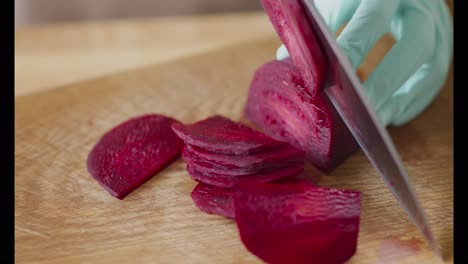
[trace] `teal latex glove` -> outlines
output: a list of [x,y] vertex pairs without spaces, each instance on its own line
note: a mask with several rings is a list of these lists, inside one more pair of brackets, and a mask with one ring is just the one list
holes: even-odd
[[[314,0],[315,5],[331,31],[336,33],[342,24],[349,22],[336,40],[347,55],[353,67],[357,69],[377,40],[390,31],[397,41],[363,85],[370,101],[384,125],[402,125],[413,119],[431,103],[442,87],[447,77],[452,56],[453,38],[452,18],[444,0]],[[289,56],[283,44],[276,53],[276,57],[279,61]]]

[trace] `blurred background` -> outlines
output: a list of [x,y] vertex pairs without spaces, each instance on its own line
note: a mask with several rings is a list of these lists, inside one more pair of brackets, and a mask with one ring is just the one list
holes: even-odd
[[[235,44],[269,38],[278,40],[277,35],[268,18],[262,10],[259,0],[81,0],[15,0],[15,95],[24,95],[114,73],[171,61]],[[452,8],[454,0],[445,0]]]
[[147,17],[177,15],[196,14],[203,14],[229,12],[246,11],[254,11],[261,10],[259,1],[255,0],[178,0],[174,1],[162,0],[15,0],[15,29],[34,24],[44,24],[73,21],[119,19]]
[[267,17],[263,12],[259,0],[80,0],[15,0],[15,95],[23,95],[105,75],[169,61],[205,52],[226,46],[268,37],[274,38],[276,34]]

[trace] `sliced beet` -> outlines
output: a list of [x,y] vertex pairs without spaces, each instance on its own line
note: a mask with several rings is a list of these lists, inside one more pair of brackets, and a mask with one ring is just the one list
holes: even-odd
[[238,184],[234,191],[234,197],[235,217],[242,241],[248,250],[267,263],[314,263],[319,264],[323,263],[332,264],[345,262],[353,256],[356,250],[359,227],[361,197],[360,192],[314,187],[309,181],[299,181],[280,184],[244,182]]
[[285,142],[280,142],[269,137],[242,124],[233,121],[227,118],[218,115],[203,120],[191,125],[184,125],[176,122],[172,127],[173,131],[187,144],[193,145],[216,153],[227,154],[240,155],[259,152],[263,150],[273,149],[284,146]]
[[178,121],[161,115],[153,114],[149,114],[133,118],[117,126],[106,133],[99,140],[93,148],[90,153],[87,160],[87,167],[90,174],[112,195],[119,199],[123,199],[127,195],[179,157],[184,144],[172,130],[170,126]]
[[[227,188],[219,187],[207,184],[200,182],[196,186],[191,193],[191,197],[196,207],[205,212],[209,214],[213,214],[233,219],[235,218],[234,205],[234,200],[233,196],[234,188]],[[305,180],[293,178],[283,178],[272,183],[278,184],[299,182]]]
[[186,146],[182,151],[182,156],[186,164],[190,165],[200,171],[208,173],[223,174],[231,176],[242,176],[252,174],[256,174],[270,172],[276,170],[280,170],[284,168],[297,165],[304,166],[304,160],[299,160],[281,161],[270,163],[259,164],[255,166],[250,166],[240,167],[220,164],[215,162],[209,161],[195,155],[187,150]]
[[268,151],[246,155],[227,155],[211,152],[195,146],[186,145],[184,150],[190,154],[198,157],[208,162],[211,162],[227,166],[233,168],[249,168],[261,165],[268,165],[268,164],[286,161],[287,162],[292,161],[303,162],[305,159],[305,152],[288,144],[289,145]]
[[300,73],[289,58],[282,61],[270,61],[257,69],[252,80],[245,109],[246,116],[265,133],[278,140],[288,142],[295,147],[304,150],[312,164],[324,172],[329,173],[351,154],[358,150],[359,146],[339,115],[327,97],[320,94],[312,97],[307,89],[303,87],[307,84],[303,80]]
[[195,181],[204,183],[220,187],[234,187],[237,183],[246,181],[259,182],[271,182],[286,178],[291,177],[298,175],[302,173],[304,169],[304,165],[297,165],[291,166],[278,170],[272,172],[253,174],[238,176],[229,175],[223,174],[209,173],[199,170],[195,167],[190,164],[187,164],[187,170],[189,174]]
[[286,47],[291,58],[299,70],[305,81],[310,94],[314,97],[321,91],[326,75],[327,62],[325,57],[322,52],[322,48],[318,39],[313,31],[308,18],[299,0],[261,0],[262,5],[270,20],[282,41]]
[[205,212],[209,214],[214,214],[229,218],[234,218],[234,213],[233,190],[230,188],[224,188],[206,184],[202,183],[198,183],[191,193],[191,197],[196,207]]

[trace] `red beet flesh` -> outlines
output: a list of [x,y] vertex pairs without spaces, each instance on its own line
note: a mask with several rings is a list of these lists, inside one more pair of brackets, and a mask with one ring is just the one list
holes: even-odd
[[171,125],[178,122],[171,118],[154,114],[150,114],[130,119],[109,131],[98,141],[89,154],[87,161],[88,170],[92,177],[98,181],[109,193],[119,199],[123,199],[127,195],[179,157],[184,144],[171,129]]
[[208,173],[221,174],[236,176],[241,176],[251,174],[255,174],[274,171],[275,170],[279,170],[291,166],[297,165],[304,166],[304,160],[298,160],[280,161],[273,163],[269,163],[259,164],[255,166],[237,166],[225,165],[221,164],[211,161],[203,159],[195,155],[187,150],[186,146],[182,151],[182,156],[185,162],[200,171]]
[[240,155],[259,152],[263,150],[278,148],[286,145],[261,133],[241,124],[221,116],[214,116],[190,125],[185,125],[177,123],[173,124],[172,129],[185,143],[202,148],[215,153],[226,154]]
[[245,155],[226,155],[214,153],[194,146],[186,145],[184,150],[192,156],[196,156],[206,161],[226,166],[232,168],[250,168],[267,165],[274,164],[278,162],[290,162],[288,161],[304,162],[305,156],[305,152],[289,145],[270,151]]
[[[235,188],[227,188],[219,187],[203,183],[198,183],[191,193],[191,197],[196,207],[205,212],[209,214],[213,214],[233,219],[235,218],[233,193]],[[286,178],[273,183],[279,184],[299,182],[304,180],[293,178]]]
[[245,175],[233,175],[221,174],[205,172],[190,164],[187,165],[187,170],[190,175],[195,181],[204,183],[220,187],[234,187],[237,183],[246,181],[257,182],[270,182],[279,180],[283,179],[301,174],[304,170],[304,164],[290,166],[277,170],[271,172],[257,173]]
[[359,146],[339,115],[326,96],[319,94],[313,98],[304,86],[306,85],[299,72],[290,59],[280,61],[271,61],[258,68],[251,83],[245,110],[246,116],[266,133],[275,139],[288,142],[297,148],[304,150],[312,164],[324,172],[329,173],[351,154],[358,150]]
[[248,250],[267,263],[314,263],[318,264],[325,263],[329,264],[346,262],[356,251],[360,213],[360,193],[352,191],[320,188],[313,186],[309,181],[297,181],[292,183],[277,184],[244,182],[237,185],[234,194],[235,217],[242,241]]
[[299,0],[261,0],[262,5],[270,20],[289,53],[290,57],[298,68],[306,83],[310,93],[314,97],[321,91],[326,75],[326,71],[327,63],[318,40],[309,23],[308,18],[301,5]]
[[231,188],[223,188],[202,183],[198,183],[198,184],[191,193],[191,197],[196,207],[205,212],[209,214],[214,214],[226,217],[227,218],[234,218],[234,209],[233,192]]

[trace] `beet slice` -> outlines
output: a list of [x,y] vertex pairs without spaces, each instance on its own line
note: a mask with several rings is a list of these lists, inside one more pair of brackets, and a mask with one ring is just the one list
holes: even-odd
[[304,162],[305,160],[305,152],[290,145],[269,151],[245,155],[225,155],[212,152],[196,147],[197,146],[185,145],[184,151],[191,155],[196,156],[205,161],[223,165],[232,168],[250,168],[262,165],[268,165],[273,163],[286,161],[287,162],[291,161]]
[[270,61],[257,69],[252,80],[245,109],[245,115],[249,119],[264,132],[275,139],[288,142],[295,147],[304,150],[312,164],[324,172],[329,173],[345,160],[348,156],[358,150],[359,146],[339,115],[327,97],[319,94],[313,98],[305,87],[306,83],[303,80],[300,73],[289,58],[282,61]]
[[233,190],[230,188],[224,188],[206,184],[202,183],[198,183],[191,193],[191,197],[196,207],[205,212],[209,214],[214,214],[222,216],[228,218],[234,219],[234,211]]
[[[200,182],[196,186],[191,193],[191,197],[196,207],[205,212],[209,214],[213,214],[233,219],[235,218],[234,205],[234,197],[233,199],[234,188],[227,188],[219,187],[207,184]],[[305,180],[293,178],[284,178],[272,183],[280,184],[287,183],[304,181]]]
[[174,123],[172,127],[173,131],[187,144],[193,145],[216,153],[240,155],[259,152],[265,150],[277,148],[286,144],[273,139],[260,132],[254,130],[242,124],[233,121],[221,116],[217,115],[203,120],[191,125],[186,125]]
[[280,170],[284,168],[297,165],[304,166],[304,161],[298,161],[294,160],[290,161],[279,161],[274,163],[266,164],[259,164],[255,166],[245,167],[239,167],[235,166],[223,165],[218,163],[205,160],[188,151],[186,146],[182,151],[182,156],[185,162],[200,171],[208,173],[223,174],[231,176],[242,176],[252,174],[257,174],[262,173],[271,172],[275,170]]
[[286,47],[291,58],[296,66],[299,70],[306,83],[312,98],[321,91],[326,75],[327,62],[318,39],[313,31],[308,18],[299,0],[260,0],[264,9],[280,38]]
[[234,187],[237,183],[246,181],[259,182],[271,182],[286,178],[295,176],[301,174],[304,170],[304,165],[299,165],[289,166],[285,168],[271,172],[262,173],[236,176],[223,174],[209,173],[199,170],[195,167],[190,164],[187,164],[187,170],[189,174],[195,181],[204,183],[220,187]]
[[130,119],[107,132],[98,141],[89,154],[87,161],[87,167],[90,174],[95,179],[112,195],[119,199],[123,199],[127,195],[163,169],[173,161],[179,157],[184,144],[172,130],[170,126],[178,121],[161,115],[153,114],[149,114]]
[[279,184],[244,182],[238,184],[234,191],[234,200],[235,216],[241,239],[248,250],[267,263],[325,263],[329,264],[342,263],[355,255],[359,228],[361,196],[359,192],[315,187],[308,181],[303,180],[290,183]]

